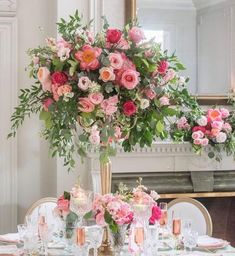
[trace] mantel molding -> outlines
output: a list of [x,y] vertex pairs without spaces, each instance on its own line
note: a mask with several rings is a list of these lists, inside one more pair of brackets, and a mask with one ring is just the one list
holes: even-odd
[[17,5],[16,0],[0,0],[0,16],[15,16],[16,14]]

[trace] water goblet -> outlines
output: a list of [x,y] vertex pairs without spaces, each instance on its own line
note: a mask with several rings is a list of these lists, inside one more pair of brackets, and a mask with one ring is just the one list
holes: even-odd
[[183,239],[183,244],[184,242],[185,249],[188,248],[189,248],[190,253],[195,246],[196,248],[198,237],[198,233],[196,231],[188,229],[189,230],[185,231]]
[[87,239],[90,245],[90,248],[93,248],[94,252],[94,256],[97,256],[98,254],[98,248],[101,246],[103,237],[104,229],[103,227],[96,225],[91,225],[93,226],[88,226],[85,228],[86,230]]

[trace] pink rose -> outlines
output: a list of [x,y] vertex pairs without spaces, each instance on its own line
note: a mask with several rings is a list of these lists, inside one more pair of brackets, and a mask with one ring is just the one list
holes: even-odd
[[109,104],[115,105],[119,102],[118,95],[114,95],[114,96],[108,98]]
[[94,111],[95,107],[96,106],[92,103],[90,101],[88,98],[79,98],[79,105],[78,109],[83,112],[88,113]]
[[206,126],[207,124],[207,117],[205,116],[201,116],[197,121],[197,122],[199,125],[200,126]]
[[99,75],[99,79],[103,81],[104,82],[112,81],[115,80],[115,74],[113,73],[113,69],[109,67],[102,67],[99,71],[100,77]]
[[103,94],[98,92],[93,93],[89,94],[88,98],[90,101],[92,103],[96,105],[100,104],[103,100],[104,98]]
[[43,100],[43,106],[44,110],[48,112],[49,111],[49,107],[54,103],[54,100],[50,98],[45,98],[47,99]]
[[100,143],[100,138],[99,131],[98,133],[94,133],[89,136],[89,140],[91,143],[91,144],[95,145],[99,145]]
[[126,116],[131,116],[135,114],[137,110],[137,108],[133,101],[130,100],[126,102],[123,104],[123,111]]
[[106,39],[109,43],[113,44],[118,43],[121,38],[122,34],[122,32],[120,30],[116,29],[108,29],[106,33]]
[[173,69],[169,69],[166,74],[163,78],[164,82],[166,83],[172,80],[173,79],[174,79],[176,73],[175,72]]
[[214,128],[221,130],[223,126],[223,121],[214,121],[211,123],[211,127]]
[[129,69],[125,71],[124,71],[121,77],[121,84],[126,88],[129,90],[131,90],[135,88],[139,82],[139,73],[136,71]]
[[62,196],[61,195],[57,201],[57,208],[62,211],[69,211],[69,204],[70,204],[69,200],[65,199],[63,195]]
[[105,114],[111,116],[109,115],[113,115],[117,110],[118,109],[117,106],[114,106],[110,104],[105,108]]
[[121,55],[122,54],[116,53],[110,53],[108,57],[110,62],[111,67],[114,69],[121,69],[121,68],[123,64],[123,59]]
[[226,133],[222,132],[219,132],[216,137],[216,141],[219,143],[224,143],[226,141],[227,137]]
[[216,128],[212,128],[210,134],[211,137],[216,137],[220,132],[220,130]]
[[51,76],[51,79],[53,84],[63,85],[67,83],[68,79],[68,76],[63,72],[56,71],[58,72],[54,72]]
[[209,142],[210,141],[206,138],[203,138],[201,141],[201,145],[203,146],[207,146]]
[[67,85],[63,85],[59,87],[58,86],[57,93],[59,97],[68,94],[66,93],[70,93],[72,91],[72,87],[70,85],[66,84]]
[[91,83],[90,79],[88,77],[84,76],[83,76],[81,77],[80,77],[78,82],[78,86],[81,90],[85,91],[90,87]]
[[201,145],[202,141],[202,139],[194,139],[193,143],[196,145]]
[[154,90],[150,89],[146,89],[145,92],[146,97],[152,100],[156,97],[156,92]]
[[222,115],[222,118],[226,118],[230,115],[229,110],[225,109],[226,108],[221,108],[220,111]]
[[194,140],[203,138],[204,137],[204,133],[200,131],[197,131],[192,133],[192,137]]
[[142,29],[138,27],[133,27],[128,31],[128,35],[131,41],[135,42],[133,43],[138,43],[145,38],[144,33]]
[[222,129],[228,133],[232,131],[232,128],[230,124],[228,123],[224,123]]
[[39,81],[42,85],[42,89],[45,93],[47,91],[51,92],[51,79],[50,72],[47,67],[40,67],[38,71],[37,76]]
[[121,38],[117,45],[117,48],[122,50],[126,50],[130,49],[130,45],[128,41],[123,38]]
[[160,103],[160,106],[163,106],[170,105],[169,98],[167,96],[163,96],[159,99]]

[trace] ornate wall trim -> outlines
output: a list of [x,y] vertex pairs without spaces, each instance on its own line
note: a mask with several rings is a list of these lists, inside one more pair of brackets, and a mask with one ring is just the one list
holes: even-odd
[[16,0],[0,0],[0,16],[14,16],[16,15],[16,11],[17,5]]

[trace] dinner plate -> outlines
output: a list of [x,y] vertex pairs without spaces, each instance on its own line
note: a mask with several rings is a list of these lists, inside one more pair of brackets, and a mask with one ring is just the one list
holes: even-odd
[[214,237],[202,236],[204,237],[199,237],[198,242],[197,248],[202,249],[215,250],[222,249],[228,246],[230,243],[222,239],[212,238]]

